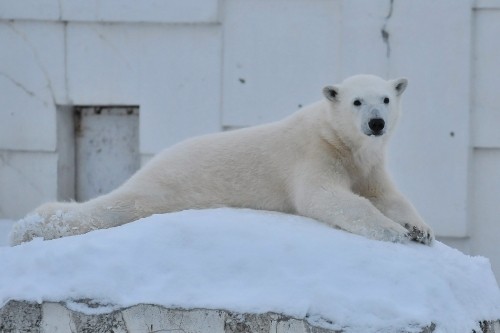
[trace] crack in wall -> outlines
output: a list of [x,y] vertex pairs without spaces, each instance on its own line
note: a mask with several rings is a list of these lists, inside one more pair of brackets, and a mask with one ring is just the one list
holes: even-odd
[[128,68],[129,70],[133,71],[134,69],[125,53],[122,52],[118,46],[114,43],[106,36],[105,37],[105,32],[100,31],[100,29],[104,26],[100,25],[95,27],[91,26],[90,28],[98,37],[101,40],[115,53],[115,55],[122,59]]
[[21,37],[21,38],[26,44],[30,49],[36,62],[42,73],[47,83],[47,87],[50,93],[54,107],[57,103],[56,102],[55,94],[49,74],[47,70],[43,64],[37,50],[25,34],[19,30],[15,27],[15,23],[9,21],[7,25],[15,34]]
[[391,53],[390,36],[390,34],[388,30],[387,31],[387,26],[392,16],[393,12],[394,0],[390,0],[389,7],[389,11],[385,18],[385,20],[381,30],[381,34],[382,38],[383,41],[386,46],[386,57],[389,58]]
[[46,107],[49,105],[47,101],[42,98],[41,98],[33,91],[27,88],[26,87],[25,85],[18,81],[8,74],[4,72],[0,72],[0,76],[2,76],[8,80],[8,81],[21,90],[28,96],[38,100]]
[[44,195],[44,191],[30,179],[31,174],[26,174],[18,168],[10,163],[10,158],[9,153],[1,152],[0,153],[0,166],[2,166],[7,169],[12,169],[13,173],[18,175],[19,179],[24,180],[25,185],[26,184],[34,190],[37,194]]
[[44,106],[48,107],[48,102],[39,97],[36,93],[27,88],[25,85],[18,81],[8,74],[4,72],[0,72],[0,76],[4,77],[5,78],[14,85],[21,90],[30,97],[34,98],[42,102]]
[[32,91],[28,89],[21,83],[9,75],[3,72],[0,72],[0,75],[4,77],[17,87],[19,88],[31,97],[36,97],[35,93]]

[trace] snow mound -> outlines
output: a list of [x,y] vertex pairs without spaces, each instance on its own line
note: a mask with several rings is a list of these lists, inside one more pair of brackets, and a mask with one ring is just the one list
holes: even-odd
[[[469,332],[473,329],[480,331],[477,323],[482,320],[496,320],[500,318],[500,292],[487,259],[467,256],[438,242],[429,247],[415,243],[397,244],[370,240],[331,228],[308,218],[269,212],[224,208],[209,210],[193,210],[153,216],[116,228],[49,241],[39,239],[14,247],[0,247],[0,307],[10,300],[66,302],[69,306],[90,314],[138,304],[156,304],[168,307],[222,309],[243,313],[277,312],[300,318],[306,318],[309,322],[348,332],[395,331],[402,328],[415,330],[433,323],[444,332]],[[84,306],[90,299],[94,306]]]

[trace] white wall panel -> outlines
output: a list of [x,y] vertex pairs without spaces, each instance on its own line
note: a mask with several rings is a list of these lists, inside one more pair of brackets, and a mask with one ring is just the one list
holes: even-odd
[[80,0],[78,1],[65,1],[61,7],[61,10],[63,19],[72,20],[107,22],[148,22],[171,23],[205,23],[216,22],[218,18],[218,0],[144,0],[140,1],[130,0],[109,0],[105,1],[95,0]]
[[19,19],[52,20],[57,20],[60,16],[60,0],[25,0],[21,1],[13,0],[0,0],[0,19],[7,20]]
[[[500,110],[498,106],[492,109],[485,111],[476,106],[473,110],[472,117],[473,117],[471,125],[472,125],[471,133],[473,137],[473,141],[472,142],[474,147],[489,148],[500,147],[500,132],[498,126],[500,123]],[[499,87],[500,85],[492,86],[487,90],[490,90],[494,87]]]
[[33,153],[11,152],[0,152],[0,217],[16,219],[21,217],[32,210],[45,201],[57,199],[57,154],[53,153]]
[[64,24],[50,23],[22,22],[0,22],[0,77],[0,149],[54,151],[56,144],[56,128],[55,105],[65,101],[64,42]]
[[409,86],[404,95],[403,113],[401,122],[391,146],[391,167],[403,192],[409,196],[422,214],[440,236],[462,237],[467,235],[467,202],[469,150],[470,99],[472,1],[441,0],[437,2],[430,0],[416,1],[394,1],[392,14],[387,23],[388,41],[391,49],[390,60],[390,77],[405,76],[409,78]]
[[482,8],[474,11],[473,60],[472,102],[471,123],[472,144],[475,148],[473,158],[470,187],[471,192],[470,196],[471,250],[473,254],[489,257],[494,272],[500,281],[500,251],[497,238],[500,233],[500,207],[497,202],[500,195],[500,135],[498,129],[500,122],[500,107],[497,101],[500,82],[500,68],[498,60],[500,56],[500,45],[497,41],[500,30],[500,1],[479,1],[475,4]]
[[135,26],[119,24],[69,23],[67,27],[67,69],[68,95],[73,105],[86,105],[137,104],[139,99],[139,60],[141,52],[140,37],[149,31],[142,26]]
[[342,5],[341,43],[338,52],[341,56],[339,70],[342,79],[357,74],[373,74],[386,78],[388,74],[388,69],[390,53],[390,46],[387,44],[382,36],[382,32],[386,27],[387,22],[392,14],[391,0],[350,0],[346,1],[342,1]]
[[500,256],[498,244],[498,235],[500,235],[500,206],[498,201],[500,197],[500,178],[499,174],[500,158],[500,149],[477,149],[474,151],[473,168],[473,174],[471,186],[471,220],[472,252],[489,258],[498,281],[500,281]]
[[0,0],[0,19],[21,19],[44,20],[79,21],[94,22],[145,22],[168,23],[212,23],[218,21],[218,0],[144,0],[140,1],[130,0],[73,0],[69,1],[53,0]]
[[500,43],[496,42],[500,31],[500,1],[498,1],[499,7],[497,10],[479,10],[475,11],[474,57],[474,84],[472,85],[473,93],[472,125],[473,145],[476,147],[483,147],[487,148],[500,147],[500,132],[498,129],[500,122],[500,105],[498,102],[498,95],[500,84],[500,68],[499,64],[500,54]]
[[158,26],[141,35],[138,41],[138,46],[140,50],[140,79],[141,84],[140,117],[140,149],[143,154],[157,153],[166,147],[192,136],[218,131],[222,128],[220,124],[221,94],[221,29],[219,25],[203,26],[177,26],[167,29]]
[[224,42],[223,125],[228,126],[246,126],[280,119],[305,105],[322,98],[321,90],[325,85],[337,82],[340,77],[338,73],[340,36],[340,5],[339,1],[323,0],[278,0],[274,1],[260,0],[232,0],[225,2],[224,15]]
[[474,7],[474,8],[479,9],[500,9],[500,1],[498,0],[475,0]]

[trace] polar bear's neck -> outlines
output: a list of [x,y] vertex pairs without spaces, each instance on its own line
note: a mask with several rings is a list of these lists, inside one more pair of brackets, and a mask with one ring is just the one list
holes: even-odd
[[[346,168],[365,176],[376,166],[383,166],[385,159],[385,152],[387,139],[383,137],[366,137],[362,134],[347,135],[350,133],[344,133],[345,129],[341,123],[336,123],[335,120],[330,118],[328,110],[324,102],[318,102],[296,113],[284,121],[288,124],[290,128],[302,128],[303,134],[303,138],[308,137],[311,139],[310,143],[316,147],[313,149],[326,149],[320,154],[329,154],[333,158],[340,161]],[[323,145],[319,143],[323,141]]]
[[334,132],[331,136],[331,141],[329,141],[333,151],[337,153],[335,157],[339,159],[348,170],[356,170],[363,176],[365,176],[371,172],[375,167],[383,167],[385,160],[385,140],[378,140],[381,138],[366,140],[364,140],[360,143],[346,140],[336,133]]
[[367,174],[375,167],[383,164],[385,160],[385,145],[384,141],[380,140],[371,140],[365,143],[352,152],[352,158],[354,163],[363,174]]
[[[323,119],[322,123],[312,124],[312,126],[320,128],[319,134],[323,140],[329,143],[331,150],[336,153],[336,158],[340,159],[345,166],[349,168],[353,167],[364,175],[368,174],[375,166],[383,166],[385,159],[385,155],[387,138],[383,137],[367,137],[363,134],[358,134],[350,135],[350,133],[346,133],[342,123],[338,124],[331,118],[329,122],[323,120],[329,116],[324,117],[315,117],[311,119]],[[327,113],[327,110],[322,111]],[[337,129],[336,125],[340,126]]]

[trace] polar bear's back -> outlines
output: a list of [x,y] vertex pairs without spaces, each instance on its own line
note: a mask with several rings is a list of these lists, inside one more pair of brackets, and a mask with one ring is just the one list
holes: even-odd
[[265,125],[226,132],[207,135],[187,140],[171,147],[160,153],[132,178],[125,186],[160,199],[157,206],[163,206],[165,211],[174,211],[191,208],[207,208],[223,206],[229,206],[293,212],[291,194],[293,183],[288,180],[293,174],[297,161],[296,154],[303,154],[304,138],[299,138],[297,126],[290,127],[288,123],[294,119],[287,119],[283,121]]

